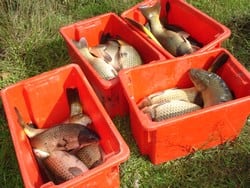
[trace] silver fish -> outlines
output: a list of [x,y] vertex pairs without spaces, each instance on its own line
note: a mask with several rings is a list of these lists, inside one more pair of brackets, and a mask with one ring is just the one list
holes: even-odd
[[201,107],[193,103],[188,102],[186,101],[176,100],[172,100],[167,102],[154,104],[153,105],[144,107],[142,110],[143,113],[148,114],[150,118],[154,121],[161,121],[169,118],[174,117],[185,114],[186,113],[191,112],[196,110],[201,109]]
[[120,45],[119,56],[119,63],[122,68],[122,69],[129,68],[141,65],[142,64],[142,60],[139,53],[138,52],[132,45],[130,45],[124,41],[120,40],[118,40]]
[[159,2],[152,6],[143,5],[138,8],[147,19],[150,23],[151,28],[152,32],[156,38],[166,50],[170,52],[173,56],[181,56],[183,55],[192,53],[193,51],[192,47],[190,43],[186,38],[175,32],[167,29],[163,26],[159,18],[160,12],[161,7]]
[[109,40],[104,43],[105,44],[100,44],[91,48],[90,47],[90,52],[96,56],[104,59],[105,61],[106,62],[110,64],[114,67],[116,71],[119,71],[121,68],[119,64],[119,56],[120,44],[115,40]]
[[110,80],[116,78],[118,75],[117,71],[114,69],[112,65],[105,62],[104,59],[97,57],[93,56],[90,52],[88,46],[87,40],[83,37],[78,41],[80,42],[73,41],[73,42],[79,50],[81,53],[88,61],[98,73],[103,79]]
[[148,96],[142,99],[138,104],[138,106],[140,109],[146,106],[149,106],[153,104],[162,103],[172,100],[181,100],[190,102],[194,103],[198,95],[198,92],[195,87],[191,87],[193,88],[180,89],[174,88],[168,89],[151,94]]
[[191,68],[193,69],[190,69],[189,74],[191,80],[198,91],[201,92],[202,97],[204,102],[204,107],[206,107],[214,105],[234,99],[231,92],[227,85],[221,77],[215,73],[206,71],[207,70]]

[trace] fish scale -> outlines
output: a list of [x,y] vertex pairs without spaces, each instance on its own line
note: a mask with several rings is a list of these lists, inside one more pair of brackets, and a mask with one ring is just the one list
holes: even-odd
[[78,48],[80,52],[88,61],[96,71],[99,75],[101,77],[104,79],[109,80],[113,79],[118,76],[118,74],[114,67],[110,64],[106,63],[104,59],[97,57],[93,56],[90,52],[88,48],[88,44],[86,39],[83,37],[82,37],[79,42],[73,41],[74,45]]
[[150,106],[143,108],[142,111],[143,112],[149,115],[153,121],[161,121],[169,118],[178,116],[186,113],[191,112],[195,110],[201,109],[201,107],[193,103],[188,102],[184,101],[176,100],[171,100],[171,101],[163,103],[158,104],[154,104]]
[[89,169],[93,168],[102,163],[103,159],[100,146],[97,144],[93,144],[86,146],[82,148],[78,151],[77,151],[76,155]]
[[161,44],[164,48],[174,56],[181,56],[185,54],[189,54],[193,52],[193,51],[192,47],[190,43],[186,38],[175,32],[167,29],[163,26],[159,18],[160,12],[161,7],[159,2],[152,6],[143,5],[138,8],[147,19],[150,23],[151,28],[152,32],[155,37]]
[[142,63],[141,57],[140,56],[136,49],[132,46],[128,44],[123,41],[119,41],[120,43],[119,60],[119,65],[123,68],[121,69],[129,68],[141,65]]
[[220,76],[215,73],[206,71],[207,70],[193,68],[189,70],[189,75],[191,80],[198,91],[201,92],[204,103],[204,107],[206,107],[218,104],[222,102],[225,102],[233,99],[232,93],[225,82]]
[[54,181],[56,182],[65,181],[69,180],[83,173],[88,171],[88,170],[87,166],[76,157],[64,151],[53,151],[48,157],[42,160],[42,162],[44,165],[49,171],[53,176],[55,179]]
[[180,89],[174,88],[168,89],[154,93],[144,98],[139,102],[138,107],[141,108],[148,106],[153,104],[166,102],[172,100],[182,100],[191,102],[195,102],[195,100],[198,94],[197,90],[193,87],[192,88]]
[[30,139],[31,147],[36,148],[44,151],[49,152],[56,150],[67,150],[75,149],[81,146],[90,144],[91,143],[99,141],[99,136],[93,131],[82,125],[78,124],[68,123],[70,124],[60,124],[51,128],[50,128],[43,132]]

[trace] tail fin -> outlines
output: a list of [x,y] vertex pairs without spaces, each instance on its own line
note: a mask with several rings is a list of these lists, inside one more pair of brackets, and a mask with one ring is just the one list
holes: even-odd
[[226,63],[229,57],[229,55],[224,52],[223,52],[217,56],[214,60],[212,64],[209,68],[208,71],[211,72],[215,73],[218,69]]
[[138,8],[147,19],[149,20],[154,16],[158,16],[160,15],[160,11],[161,7],[159,2],[158,2],[152,6],[144,5],[139,6]]
[[88,45],[87,41],[85,37],[81,37],[79,41],[72,40],[73,44],[79,49],[86,48],[88,47]]
[[18,107],[14,107],[14,109],[17,115],[19,124],[21,125],[26,135],[30,138],[31,138],[45,131],[46,130],[48,129],[38,129],[34,128],[29,124],[28,124],[25,122],[24,121],[18,109],[16,108]]
[[68,101],[70,108],[70,116],[79,115],[77,114],[82,114],[82,105],[80,100],[79,93],[77,88],[67,88],[66,91]]

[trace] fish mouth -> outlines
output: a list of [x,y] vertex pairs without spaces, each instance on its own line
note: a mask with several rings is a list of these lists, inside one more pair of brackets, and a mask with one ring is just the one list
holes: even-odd
[[198,69],[195,69],[193,68],[189,70],[189,76],[192,81],[198,80],[199,76],[198,73],[199,73]]

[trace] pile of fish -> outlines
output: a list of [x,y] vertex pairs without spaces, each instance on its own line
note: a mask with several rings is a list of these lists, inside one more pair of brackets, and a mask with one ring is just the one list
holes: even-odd
[[103,79],[110,80],[115,78],[118,76],[118,72],[122,69],[134,67],[142,64],[142,60],[139,53],[138,52],[133,46],[120,39],[111,38],[106,40],[105,42],[90,48],[88,45],[86,38],[82,37],[79,41],[73,41],[74,45],[78,48],[81,53],[86,59],[93,67]]
[[43,129],[34,128],[31,124],[25,123],[19,111],[15,106],[15,109],[19,123],[28,137],[34,153],[37,159],[39,166],[46,175],[48,179],[54,181],[54,183],[58,184],[71,179],[86,172],[91,169],[97,166],[103,162],[103,157],[102,150],[99,144],[100,139],[99,135],[87,126],[92,122],[89,116],[83,114],[77,88],[69,88],[66,90],[70,109],[70,116],[68,120],[62,123],[49,128]]
[[182,89],[172,88],[154,93],[142,99],[138,104],[138,108],[142,110],[143,113],[148,114],[150,118],[154,121],[161,121],[169,118],[178,116],[183,114],[214,105],[234,99],[233,98],[232,93],[225,82],[220,76],[215,73],[227,60],[229,56],[225,53],[223,53],[218,55],[215,59],[213,64],[207,71],[203,69],[193,68],[189,69],[189,77],[192,82],[194,87]]
[[[153,40],[159,45],[164,48],[174,56],[181,56],[186,54],[190,54],[198,49],[203,46],[193,38],[179,26],[172,25],[163,23],[160,19],[160,14],[161,6],[159,2],[158,2],[152,6],[144,5],[139,6],[138,8],[145,17],[149,23],[144,26],[136,21],[129,18],[126,18],[129,22],[140,29],[144,32]],[[170,5],[168,2],[167,4],[169,8],[167,9],[170,9]]]

